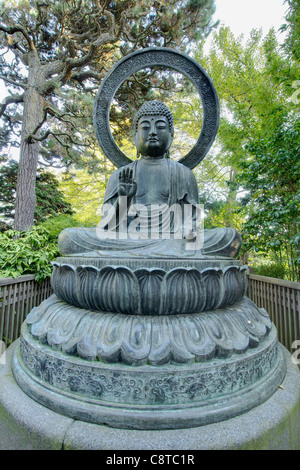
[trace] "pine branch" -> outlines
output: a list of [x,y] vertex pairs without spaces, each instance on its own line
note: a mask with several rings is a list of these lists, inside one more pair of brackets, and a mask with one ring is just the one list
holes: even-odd
[[[44,110],[42,119],[35,128],[25,139],[28,142],[45,140],[52,132],[51,131],[47,131],[41,137],[37,137],[36,134],[47,120],[48,114],[53,117],[64,123],[70,124],[72,128],[76,130],[76,126],[74,124],[71,119],[66,118],[66,116],[72,116],[68,113],[62,113],[52,105],[50,106],[51,105],[44,107]],[[72,141],[71,137],[69,136],[71,141]],[[75,143],[75,141],[72,142]],[[79,144],[82,145],[84,144]]]
[[1,75],[0,74],[0,79],[1,79],[10,84],[14,86],[19,87],[25,89],[29,88],[27,86],[27,85],[22,83],[16,82],[13,80],[5,76]]
[[55,74],[58,74],[62,72],[64,68],[64,62],[61,60],[56,60],[51,63],[48,63],[42,66],[43,73],[46,79],[50,77]]
[[14,104],[23,102],[24,96],[24,94],[20,95],[12,95],[5,98],[3,103],[0,106],[0,116],[3,116],[8,105],[9,106],[10,104]]
[[[84,72],[76,73],[72,74],[72,80],[74,80],[82,84],[82,82],[86,80],[93,79],[97,80],[97,82],[100,82],[103,78],[106,72],[105,70],[103,74],[90,71],[82,71]],[[105,68],[103,67],[100,69],[102,70]]]
[[92,144],[89,142],[85,143],[81,141],[81,142],[74,140],[70,134],[66,132],[57,132],[53,131],[49,128],[43,135],[39,137],[32,135],[29,136],[25,139],[29,142],[41,142],[45,140],[51,135],[55,138],[62,147],[66,149],[72,149],[72,145],[68,144],[64,142],[59,139],[61,137],[65,137],[73,144],[80,147],[88,147]]
[[20,32],[28,43],[29,49],[30,51],[34,51],[36,50],[34,44],[27,31],[20,25],[16,25],[8,27],[0,24],[0,31],[2,31],[9,34],[14,34],[18,32]]

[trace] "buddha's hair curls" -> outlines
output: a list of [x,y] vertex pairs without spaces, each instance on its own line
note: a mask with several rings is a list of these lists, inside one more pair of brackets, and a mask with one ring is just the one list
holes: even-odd
[[162,102],[153,100],[154,101],[148,101],[143,104],[140,108],[135,115],[134,120],[134,131],[136,132],[138,127],[138,123],[140,118],[146,115],[161,115],[165,116],[168,120],[170,132],[174,133],[173,132],[174,126],[174,122],[173,117],[171,112],[166,105]]

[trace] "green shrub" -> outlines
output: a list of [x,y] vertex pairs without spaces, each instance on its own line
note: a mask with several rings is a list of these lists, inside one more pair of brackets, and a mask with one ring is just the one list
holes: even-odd
[[286,271],[285,267],[283,264],[274,262],[266,262],[268,263],[257,264],[253,265],[254,270],[255,274],[263,276],[276,278],[283,279],[285,275]]
[[53,241],[57,241],[58,235],[59,237],[60,232],[66,228],[76,226],[80,226],[80,223],[76,221],[73,217],[66,215],[60,215],[56,217],[52,217],[48,219],[44,222],[40,224],[38,226],[47,230],[49,234],[49,240]]
[[60,254],[57,243],[57,239],[60,232],[65,228],[79,224],[70,216],[62,216],[50,218],[45,222],[37,226],[32,227],[30,230],[22,232],[12,230],[8,230],[0,234],[0,278],[11,277],[15,278],[27,274],[34,274],[37,281],[42,280],[51,276],[52,268],[51,262]]

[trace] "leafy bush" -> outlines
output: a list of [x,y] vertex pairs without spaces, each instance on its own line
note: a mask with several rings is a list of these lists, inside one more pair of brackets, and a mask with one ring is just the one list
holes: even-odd
[[57,243],[57,239],[60,232],[65,228],[79,224],[70,216],[60,216],[58,217],[49,218],[46,222],[34,227],[27,231],[21,232],[10,230],[0,234],[0,278],[11,277],[15,278],[27,274],[35,274],[35,279],[39,281],[51,276],[52,268],[51,261],[60,255]]
[[255,274],[263,276],[271,277],[275,278],[284,279],[286,272],[285,266],[283,264],[274,262],[267,262],[269,263],[259,264],[253,265],[254,270]]
[[49,234],[49,240],[52,241],[57,241],[58,235],[59,237],[60,232],[66,228],[76,226],[80,226],[81,224],[72,217],[67,215],[59,215],[61,216],[52,217],[48,219],[44,222],[40,224],[39,223],[39,227],[44,228]]

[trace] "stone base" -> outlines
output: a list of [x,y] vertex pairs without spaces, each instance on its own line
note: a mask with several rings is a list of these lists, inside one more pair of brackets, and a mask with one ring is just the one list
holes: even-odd
[[44,407],[27,396],[16,383],[12,373],[11,364],[13,353],[19,342],[17,340],[6,352],[6,365],[0,365],[0,450],[7,450],[114,450],[255,450],[300,450],[300,376],[297,367],[292,364],[291,355],[283,348],[287,369],[287,373],[280,387],[268,400],[244,414],[221,422],[188,429],[184,429],[152,431],[120,429],[79,421],[59,414]]

